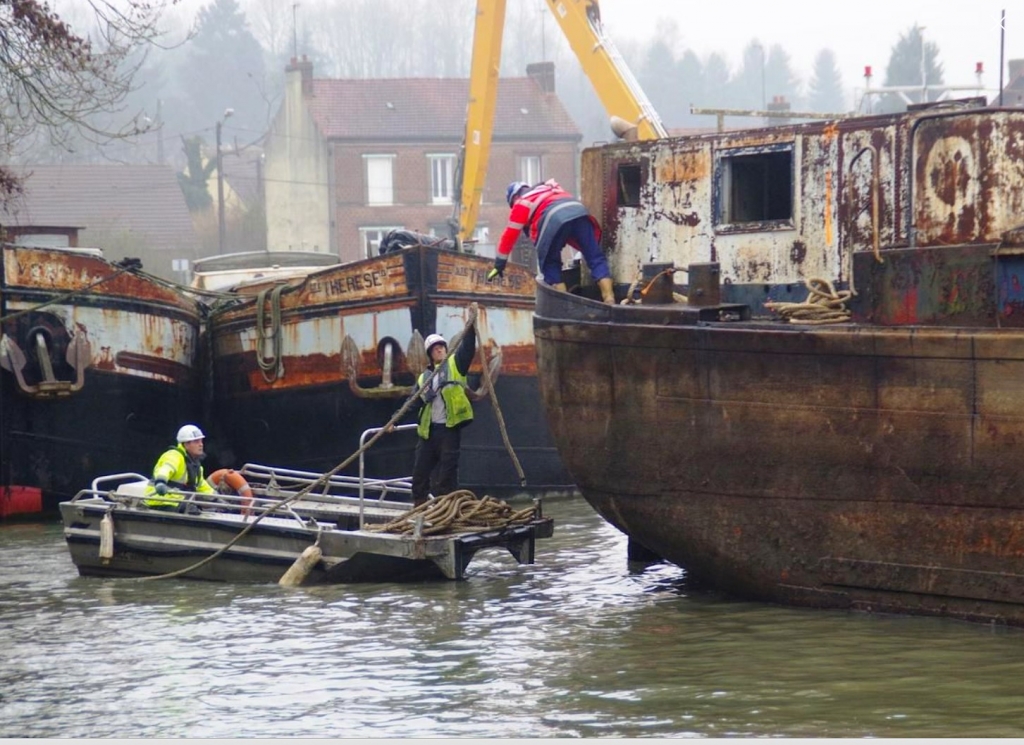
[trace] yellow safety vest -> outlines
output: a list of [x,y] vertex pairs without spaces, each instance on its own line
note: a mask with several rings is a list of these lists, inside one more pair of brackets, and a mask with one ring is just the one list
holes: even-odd
[[[439,374],[441,378],[440,385],[440,394],[444,400],[446,412],[446,427],[453,428],[473,419],[473,412],[471,403],[466,393],[466,377],[458,369],[454,356],[447,358],[447,375],[443,372]],[[426,401],[420,414],[420,418],[417,430],[417,434],[424,439],[428,439],[431,422],[431,403]],[[428,369],[419,375],[417,387],[422,387],[432,371]]]
[[[188,477],[186,463],[187,454],[183,446],[180,444],[162,453],[154,468],[153,475],[154,480],[163,479],[167,481],[169,488],[188,489],[187,481]],[[157,495],[152,485],[147,488],[147,496],[144,501],[147,506],[154,507],[175,507],[180,501],[183,495],[177,492],[169,491],[164,495]],[[212,494],[216,492],[205,479],[202,465],[198,465],[197,482],[192,491],[207,494]]]

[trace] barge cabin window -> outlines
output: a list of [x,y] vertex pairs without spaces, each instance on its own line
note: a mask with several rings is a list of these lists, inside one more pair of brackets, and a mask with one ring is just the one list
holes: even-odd
[[787,145],[779,148],[765,149],[747,149],[721,152],[717,160],[715,195],[717,199],[716,222],[720,227],[731,227],[739,229],[763,228],[765,223],[780,223],[780,226],[791,227],[793,216],[793,155],[791,146]]
[[642,183],[641,168],[639,164],[620,164],[617,169],[616,200],[617,206],[625,206],[636,207],[640,206],[640,195]]

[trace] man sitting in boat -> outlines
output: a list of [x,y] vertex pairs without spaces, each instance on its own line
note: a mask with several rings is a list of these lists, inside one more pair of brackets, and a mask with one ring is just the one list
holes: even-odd
[[536,248],[540,272],[548,285],[563,291],[567,289],[562,280],[562,250],[567,244],[580,251],[600,289],[603,302],[615,305],[613,283],[607,261],[599,245],[601,230],[596,220],[584,205],[552,179],[534,186],[516,180],[507,187],[507,199],[510,209],[509,221],[499,241],[494,266],[487,274],[487,282],[503,275],[508,259],[521,232],[525,229]]
[[180,428],[177,434],[177,445],[166,450],[159,458],[154,468],[153,475],[154,485],[150,487],[144,502],[148,507],[159,509],[184,511],[183,494],[174,490],[181,490],[206,494],[214,494],[215,490],[205,478],[201,462],[205,456],[204,451],[204,433],[196,426],[189,423]]

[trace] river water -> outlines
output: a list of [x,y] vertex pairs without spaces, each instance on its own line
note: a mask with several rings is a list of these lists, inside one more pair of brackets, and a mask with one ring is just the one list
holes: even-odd
[[146,582],[78,577],[65,547],[59,522],[0,525],[0,737],[499,737],[503,738],[741,736],[836,737],[1024,737],[1024,632],[956,621],[789,608],[731,600],[687,589],[685,572],[669,564],[628,564],[625,539],[577,497],[548,501],[544,511],[555,518],[555,537],[537,542],[537,564],[519,567],[508,553],[490,549],[476,555],[465,581],[296,588],[218,584],[180,579]]

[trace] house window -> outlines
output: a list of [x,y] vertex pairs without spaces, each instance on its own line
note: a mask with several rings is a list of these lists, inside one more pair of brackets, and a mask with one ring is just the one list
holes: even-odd
[[366,165],[367,205],[394,205],[393,192],[393,155],[363,155]]
[[531,185],[540,183],[542,181],[541,174],[541,158],[539,155],[519,156],[519,180]]
[[359,228],[361,242],[364,247],[364,254],[366,258],[371,258],[379,256],[379,250],[380,244],[384,237],[392,230],[403,230],[402,226],[391,226],[387,227],[373,227]]
[[753,227],[762,228],[766,222],[791,227],[793,218],[793,153],[791,144],[777,147],[726,151],[717,155],[715,194],[716,200],[716,224],[749,229]]
[[454,189],[453,180],[454,156],[450,154],[428,155],[431,169],[431,203],[436,205],[443,204],[452,204]]

